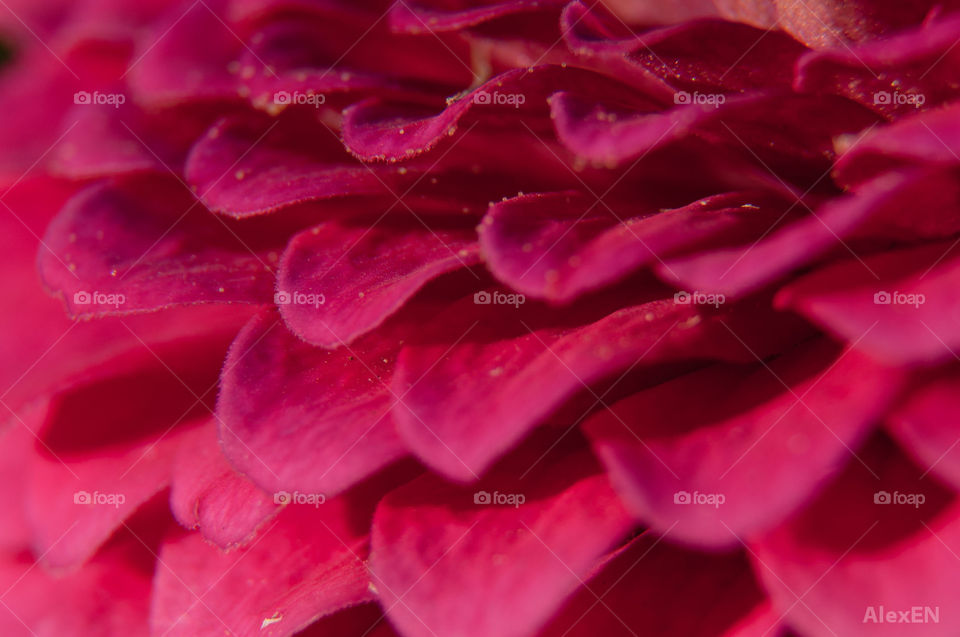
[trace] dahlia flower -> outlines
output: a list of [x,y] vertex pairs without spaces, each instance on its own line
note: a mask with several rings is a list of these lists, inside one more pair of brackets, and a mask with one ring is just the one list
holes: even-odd
[[0,1],[0,225],[0,361],[0,635],[65,636],[636,637],[838,637],[960,634],[956,594],[960,578],[960,82],[960,2],[864,0],[146,0]]

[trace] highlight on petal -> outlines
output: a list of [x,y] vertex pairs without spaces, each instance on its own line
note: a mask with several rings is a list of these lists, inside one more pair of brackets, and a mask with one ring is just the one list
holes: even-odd
[[919,24],[930,14],[941,10],[946,11],[955,10],[958,6],[955,0],[937,1],[925,0],[909,3],[904,3],[887,0],[810,0],[796,3],[788,0],[775,0],[779,22],[784,29],[799,40],[814,48],[835,47],[841,49],[849,42],[861,42],[883,38],[904,27]]
[[[713,548],[734,546],[780,523],[822,487],[828,477],[840,470],[857,447],[895,397],[900,384],[900,373],[877,366],[867,356],[822,342],[805,342],[770,361],[748,365],[719,364],[690,373],[629,397],[592,417],[585,426],[620,495],[642,521],[676,541]],[[857,378],[856,386],[850,386],[850,378]]]

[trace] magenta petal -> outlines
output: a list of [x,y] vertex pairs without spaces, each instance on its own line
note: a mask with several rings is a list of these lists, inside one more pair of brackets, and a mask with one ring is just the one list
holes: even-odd
[[[537,453],[518,453],[501,472],[495,472],[474,488],[459,487],[428,475],[390,493],[379,505],[373,524],[370,565],[372,581],[391,620],[406,637],[441,635],[521,637],[530,634],[544,622],[601,558],[630,528],[629,518],[589,454],[568,455],[539,463],[524,481],[517,477],[537,461]],[[514,498],[507,505],[494,498]],[[508,564],[522,563],[524,568],[507,568]]]
[[[745,146],[779,175],[788,178],[810,166],[811,180],[827,170],[834,154],[835,136],[858,132],[879,121],[877,114],[847,100],[832,96],[809,96],[777,91],[756,95],[727,97],[722,104],[692,104],[690,93],[683,97],[687,102],[663,112],[641,112],[612,109],[562,93],[551,97],[551,108],[559,139],[578,156],[607,164],[615,164],[641,156],[660,146],[688,137],[694,131],[740,151]],[[782,109],[782,115],[771,125],[764,117],[772,109]]]
[[85,179],[114,176],[150,171],[164,173],[170,172],[181,173],[187,152],[196,138],[202,134],[214,116],[208,108],[188,107],[146,112],[133,105],[129,99],[121,106],[93,104],[76,105],[68,114],[67,119],[72,124],[64,134],[63,140],[51,150],[51,172],[73,179]]
[[400,342],[419,326],[415,321],[399,319],[356,343],[332,351],[308,345],[286,330],[278,313],[270,310],[254,318],[239,334],[225,363],[219,400],[220,433],[225,455],[245,475],[266,491],[295,490],[336,494],[404,455],[403,447],[395,432],[390,409],[395,399],[388,388]]
[[789,0],[775,0],[780,25],[797,39],[815,48],[833,47],[838,50],[849,49],[846,42],[860,42],[883,38],[910,25],[917,25],[934,10],[954,11],[958,6],[956,0],[919,0],[915,2],[905,3],[894,0],[807,0],[803,2],[793,2]]
[[[189,430],[209,414],[219,369],[226,347],[222,336],[209,331],[200,339],[179,341],[164,348],[138,340],[141,359],[119,358],[108,361],[109,374],[83,383],[61,387],[58,394],[33,411],[17,425],[29,427],[36,438],[31,454],[26,501],[37,554],[54,566],[73,566],[85,560],[143,504],[169,485],[173,460]],[[131,330],[129,325],[115,329]]]
[[[567,311],[530,304],[520,305],[476,304],[468,297],[438,316],[401,350],[393,391],[404,399],[393,411],[399,433],[412,451],[431,468],[459,481],[473,480],[498,457],[587,385],[630,369],[641,359],[642,365],[710,358],[742,360],[749,355],[730,333],[712,317],[701,316],[690,306],[663,300],[627,307],[604,316],[602,304],[595,302],[592,308],[574,307]],[[737,320],[764,321],[762,307],[736,318],[726,317],[728,325]],[[739,327],[736,333],[777,340],[768,330]],[[507,303],[511,299],[503,292],[497,291]],[[755,347],[771,347],[769,342]]]
[[[801,635],[857,635],[885,637],[901,637],[916,628],[918,635],[952,635],[960,631],[960,618],[950,613],[960,581],[960,569],[951,567],[960,548],[960,515],[953,494],[928,477],[923,480],[921,468],[910,465],[890,442],[879,438],[858,453],[864,463],[852,462],[838,480],[804,512],[768,536],[750,543],[755,572],[763,583],[776,610]],[[888,611],[896,618],[916,607],[924,621],[909,624],[888,621]],[[938,612],[938,620],[931,620],[925,609]],[[918,496],[925,498],[918,506]]]
[[186,168],[186,178],[211,210],[236,217],[244,217],[274,210],[291,204],[343,195],[389,193],[381,180],[392,180],[397,170],[365,167],[345,153],[335,134],[314,119],[290,117],[273,120],[264,116],[247,115],[227,118],[217,123],[192,149]]
[[608,108],[585,100],[572,93],[558,92],[550,97],[551,113],[558,137],[571,151],[584,158],[607,164],[614,164],[633,157],[637,157],[658,147],[687,136],[691,128],[700,122],[718,116],[717,109],[711,106],[682,106],[663,112],[654,112],[638,114],[610,112]]
[[[291,331],[310,343],[330,348],[349,344],[358,337],[376,328],[427,283],[445,272],[476,264],[479,260],[478,248],[471,231],[431,231],[410,220],[415,227],[409,231],[391,226],[387,219],[370,228],[349,228],[330,222],[302,232],[292,239],[281,262],[278,284],[281,314]],[[312,304],[299,302],[302,294],[324,301]]]
[[34,548],[47,564],[56,567],[76,566],[89,558],[129,516],[169,484],[170,468],[173,456],[179,444],[179,430],[161,438],[154,438],[84,459],[52,454],[37,441],[33,455],[29,485],[29,514],[34,536]]
[[223,454],[218,443],[216,423],[212,420],[183,435],[172,465],[170,508],[179,522],[189,528],[197,528],[204,538],[224,549],[244,542],[278,510],[271,495],[261,490],[230,466]]
[[849,259],[823,268],[799,279],[782,290],[776,300],[778,305],[789,308],[803,315],[840,339],[885,362],[897,364],[928,363],[951,359],[955,348],[960,347],[960,329],[955,317],[960,315],[960,298],[954,293],[960,262],[949,254],[954,246],[949,242],[936,242],[916,248],[891,251],[859,260]]
[[456,31],[498,18],[524,12],[542,11],[562,6],[567,0],[509,0],[504,2],[497,2],[453,11],[441,10],[418,6],[421,2],[399,3],[392,5],[389,17],[390,25],[393,30],[415,34],[429,32]]
[[740,241],[759,234],[780,215],[781,204],[765,205],[772,197],[758,192],[739,192],[708,197],[679,208],[660,210],[619,211],[622,218],[594,199],[573,193],[558,193],[526,195],[492,205],[480,228],[481,243],[488,266],[498,278],[517,290],[535,297],[565,302],[585,292],[614,282],[637,268],[655,263],[668,256],[719,243]]
[[119,634],[128,637],[148,637],[147,622],[151,581],[149,570],[140,566],[143,558],[118,549],[103,552],[80,570],[53,576],[26,556],[3,555],[0,559],[0,585],[5,591],[0,609],[0,633],[9,637],[51,637],[65,635],[83,635],[87,637],[112,637]]
[[51,223],[38,262],[45,284],[62,295],[71,314],[82,316],[152,310],[178,304],[209,302],[261,303],[270,301],[274,278],[269,252],[277,253],[286,238],[274,229],[241,228],[234,222],[216,218],[195,199],[183,184],[166,177],[101,182],[88,188],[71,199]]
[[[173,6],[164,19],[155,21],[150,29],[139,40],[127,71],[127,79],[139,102],[153,106],[161,106],[191,102],[237,100],[238,79],[227,71],[230,63],[236,60],[243,48],[243,43],[216,12],[224,2],[210,0],[196,3],[186,8]],[[197,46],[197,42],[203,42],[203,47]]]
[[[844,250],[845,242],[862,229],[865,233],[872,218],[890,218],[917,194],[915,180],[902,175],[877,180],[857,194],[831,200],[799,219],[785,225],[776,222],[755,241],[734,247],[716,249],[668,260],[657,268],[663,280],[682,288],[720,293],[733,297],[752,292],[802,266],[807,265],[833,250]],[[798,202],[794,207],[806,211],[805,204]]]
[[855,140],[850,148],[838,160],[836,169],[838,181],[848,184],[858,184],[886,172],[909,167],[918,163],[951,166],[960,165],[960,128],[957,124],[960,113],[960,105],[951,105],[938,110],[926,111],[906,116],[889,125],[871,130],[864,136]]
[[356,512],[352,501],[347,497],[317,505],[292,504],[264,529],[251,545],[227,553],[209,545],[198,532],[167,540],[160,549],[151,607],[151,626],[154,633],[175,636],[211,635],[227,633],[244,637],[265,636],[275,637],[292,635],[322,616],[371,599],[368,574],[364,565],[367,537],[349,520]]
[[631,63],[662,79],[676,89],[709,93],[735,93],[755,89],[787,89],[791,82],[791,74],[783,70],[792,68],[798,57],[806,51],[805,47],[778,30],[766,31],[741,23],[709,18],[690,21],[646,32],[637,38],[633,51],[627,57]]
[[958,444],[957,418],[960,413],[960,379],[955,368],[916,388],[887,418],[887,429],[915,459],[918,463],[956,488],[960,488],[960,450]]
[[[644,523],[676,540],[713,547],[733,546],[774,526],[811,497],[829,475],[851,460],[850,454],[897,393],[899,374],[881,368],[858,352],[839,352],[831,343],[806,343],[764,365],[737,366],[719,365],[678,378],[625,399],[589,420],[586,428],[619,493]],[[708,503],[694,501],[698,496],[714,499]],[[855,387],[849,386],[849,378],[858,378]]]
[[[686,637],[745,637],[762,634],[776,625],[778,617],[770,609],[747,561],[742,554],[711,555],[678,548],[651,533],[645,533],[614,554],[602,567],[565,605],[538,637],[626,637],[634,634],[639,626],[647,635],[682,635]],[[692,605],[697,607],[697,613],[687,612]],[[602,596],[603,604],[597,602],[597,596]]]
[[344,111],[343,142],[351,152],[365,161],[382,160],[392,161],[410,159],[434,148],[446,137],[454,135],[462,118],[469,113],[493,122],[516,121],[516,117],[533,116],[546,119],[546,99],[554,91],[575,86],[609,95],[622,95],[623,87],[601,75],[573,67],[565,68],[555,65],[544,65],[525,69],[514,69],[495,76],[477,87],[451,100],[441,112],[431,114],[429,109],[419,105],[396,105],[375,99],[355,104]]
[[746,23],[760,28],[771,29],[776,27],[777,17],[777,8],[774,0],[712,0],[722,16],[728,19]]
[[[957,98],[960,93],[954,79],[960,69],[960,53],[954,46],[960,22],[960,16],[948,15],[884,39],[853,47],[843,46],[811,52],[799,60],[796,71],[795,88],[812,93],[834,93],[845,96],[879,112],[889,115],[904,115],[914,112],[920,107],[928,108]],[[912,5],[900,3],[888,3],[904,7]]]

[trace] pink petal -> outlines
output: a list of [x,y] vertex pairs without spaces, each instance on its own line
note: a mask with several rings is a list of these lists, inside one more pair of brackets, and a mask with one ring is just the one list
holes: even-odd
[[[954,47],[960,16],[952,16],[936,19],[881,40],[852,47],[846,45],[812,52],[799,59],[794,86],[800,90],[815,93],[829,92],[845,96],[886,115],[905,115],[916,111],[918,107],[930,107],[955,99],[959,94],[953,81],[960,67],[960,53]],[[896,7],[907,7],[912,11],[915,4],[896,3]],[[908,23],[899,22],[895,27],[902,30]],[[822,25],[811,25],[819,31]]]
[[372,504],[345,497],[316,505],[290,504],[249,546],[227,553],[206,543],[200,534],[194,533],[167,540],[161,548],[151,603],[151,628],[157,634],[165,633],[173,637],[229,633],[240,637],[292,635],[322,616],[371,599],[368,573],[362,561],[366,554],[367,533],[349,519],[351,515],[369,515]]
[[[217,13],[224,2],[209,0],[185,8],[173,5],[164,18],[154,21],[153,26],[140,37],[129,65],[127,79],[138,101],[153,106],[164,106],[199,101],[232,101],[237,99],[237,79],[228,72],[230,62],[235,61],[243,49],[243,43]],[[197,42],[204,42],[202,47],[196,46]]]
[[[118,107],[110,104],[77,104],[66,118],[71,124],[61,141],[52,150],[51,171],[72,179],[83,179],[149,171],[165,173],[169,171],[181,173],[187,152],[195,139],[208,127],[213,113],[204,108],[178,108],[157,112],[145,113],[131,103],[129,96],[124,94],[126,102]],[[100,91],[109,95],[113,91]]]
[[649,2],[636,2],[632,0],[601,0],[605,6],[624,21],[631,24],[668,24],[710,16],[716,15],[716,10],[711,0],[684,0],[680,2],[669,3]]
[[[736,546],[739,538],[750,538],[778,523],[810,498],[830,475],[852,460],[849,456],[895,396],[899,385],[899,374],[881,368],[858,352],[837,352],[837,347],[823,341],[814,344],[804,343],[767,364],[713,366],[636,394],[591,418],[586,427],[624,502],[646,523],[675,540],[714,547]],[[854,387],[849,378],[858,378]]]
[[[953,494],[929,479],[921,479],[921,468],[908,464],[889,441],[879,438],[859,454],[873,474],[858,462],[852,462],[835,484],[797,518],[767,537],[750,544],[755,568],[777,610],[795,630],[804,635],[862,635],[900,637],[907,631],[923,635],[949,635],[960,631],[960,622],[950,611],[960,579],[960,570],[952,567],[955,552],[960,548],[960,525]],[[939,621],[904,625],[901,621],[887,622],[887,612],[909,612],[916,606],[923,618],[925,609],[939,609]],[[924,496],[922,505],[905,503],[907,497]]]
[[[660,146],[683,139],[695,131],[737,149],[748,148],[777,174],[787,178],[802,170],[811,172],[810,180],[821,176],[833,160],[834,138],[843,133],[857,132],[877,122],[877,116],[860,106],[832,96],[810,96],[778,93],[726,98],[723,104],[698,104],[689,102],[660,113],[614,110],[560,92],[551,98],[551,108],[558,135],[562,142],[580,157],[608,164],[618,163],[638,157]],[[784,114],[772,125],[763,118],[772,108],[782,109]]]
[[957,389],[958,382],[957,369],[951,368],[946,372],[919,385],[907,397],[887,418],[887,429],[919,464],[957,489],[960,484],[960,462],[957,449],[958,435],[956,424],[957,415],[960,411]]
[[614,282],[637,268],[649,265],[669,256],[718,243],[728,243],[758,235],[781,214],[783,206],[768,195],[757,192],[739,192],[709,197],[672,210],[649,209],[644,203],[640,210],[615,215],[593,199],[573,193],[558,193],[527,195],[492,205],[480,229],[481,242],[488,265],[496,276],[514,289],[535,297],[566,302],[592,289]]
[[[725,327],[718,323],[719,316],[699,315],[693,306],[658,300],[609,312],[604,299],[562,310],[528,303],[514,307],[508,304],[476,304],[468,296],[435,318],[401,353],[392,387],[403,400],[393,411],[399,432],[411,450],[430,467],[460,482],[472,479],[586,385],[624,373],[642,360],[643,365],[711,358],[742,360],[750,355]],[[734,327],[738,334],[761,337],[765,342],[753,344],[754,351],[778,347],[784,335],[771,332],[769,322],[765,328]],[[764,310],[752,307],[743,314],[733,314],[724,319],[729,325],[739,321],[763,321]],[[623,293],[613,292],[607,299],[623,300]],[[503,299],[498,303],[510,302],[504,292],[496,291]]]
[[419,105],[395,105],[373,100],[353,105],[344,111],[343,140],[349,151],[364,160],[396,160],[409,159],[435,148],[445,137],[454,135],[462,118],[469,113],[493,121],[544,114],[547,96],[554,91],[573,86],[580,86],[611,95],[623,93],[623,89],[600,75],[579,69],[554,66],[541,66],[530,69],[516,69],[500,74],[452,101],[439,114],[431,114],[430,109]]
[[85,560],[136,510],[169,484],[173,459],[182,444],[181,439],[197,419],[209,415],[226,342],[211,332],[207,338],[144,351],[144,360],[131,368],[114,367],[111,375],[64,390],[18,425],[28,427],[36,438],[26,482],[28,511],[36,552],[53,566],[72,566]]
[[456,10],[435,9],[429,6],[421,7],[419,3],[399,3],[392,6],[389,15],[390,25],[393,30],[416,34],[426,32],[454,31],[477,25],[487,21],[519,13],[545,11],[562,6],[566,0],[510,0],[505,2],[498,2]]
[[884,172],[907,168],[918,163],[941,165],[945,167],[952,167],[960,163],[956,155],[960,149],[960,128],[956,127],[960,115],[960,104],[931,111],[924,111],[906,116],[889,125],[871,131],[852,142],[851,146],[838,160],[836,169],[838,181],[848,184],[858,184],[876,177]]
[[779,22],[783,28],[798,39],[815,48],[835,47],[839,49],[846,46],[847,42],[859,42],[883,38],[906,26],[918,24],[932,11],[957,9],[955,0],[940,1],[922,0],[917,2],[905,3],[887,0],[812,0],[802,3],[792,2],[788,0],[776,0]]
[[[884,229],[885,222],[895,218],[904,207],[911,206],[915,197],[923,196],[922,183],[913,175],[896,175],[871,182],[857,193],[828,201],[800,219],[784,225],[779,220],[755,241],[728,248],[716,249],[668,260],[657,268],[662,279],[680,287],[738,296],[754,291],[800,267],[815,261],[832,251],[844,254],[850,249],[846,243],[858,234],[870,235],[874,231],[881,236],[890,237]],[[798,203],[794,207],[806,211],[810,204]],[[937,196],[936,192],[927,192],[926,197]]]
[[661,28],[647,32],[638,37],[634,49],[627,57],[631,63],[662,79],[676,89],[709,93],[732,93],[755,89],[784,89],[790,86],[791,74],[783,69],[790,69],[806,48],[778,30],[766,31],[742,23],[706,18]]
[[[536,451],[520,454],[473,488],[458,487],[428,475],[390,493],[380,504],[374,519],[370,565],[373,582],[389,617],[405,636],[448,635],[517,637],[530,634],[549,617],[606,552],[629,530],[629,519],[603,475],[598,473],[588,454],[569,455],[540,462],[524,482],[517,478],[537,460]],[[477,503],[485,494],[492,498],[517,493],[526,500],[519,504]]]
[[297,635],[297,637],[329,637],[333,635],[355,635],[367,637],[399,637],[399,633],[395,631],[385,616],[380,606],[374,603],[368,603],[348,608],[322,618]]
[[[678,548],[650,533],[645,533],[614,554],[592,578],[587,581],[540,633],[538,637],[592,637],[596,635],[615,637],[634,635],[639,628],[648,635],[683,635],[687,637],[744,637],[761,634],[775,625],[777,617],[769,608],[744,556],[740,554],[711,555]],[[696,606],[699,612],[689,613],[690,606]]]
[[107,181],[89,187],[70,200],[49,227],[38,262],[45,285],[62,295],[71,314],[80,316],[153,310],[176,304],[211,302],[263,303],[271,299],[274,279],[270,254],[274,263],[287,237],[281,229],[246,226],[216,218],[199,203],[183,184],[164,176]]
[[[149,634],[147,619],[151,580],[150,570],[139,563],[144,558],[138,553],[145,553],[139,544],[133,549],[139,561],[132,558],[130,547],[116,547],[99,555],[82,569],[54,577],[25,556],[0,555],[0,586],[5,590],[3,603],[0,607],[0,634],[11,637],[59,637],[65,635],[82,635],[90,637],[110,637],[118,635],[145,637]],[[129,537],[127,544],[137,541]]]
[[[304,231],[292,239],[282,260],[277,284],[282,296],[281,315],[291,331],[310,343],[330,348],[346,345],[380,325],[428,282],[447,272],[479,262],[478,248],[471,231],[428,230],[412,219],[413,228],[408,230],[391,226],[387,219],[372,227],[344,227],[332,222]],[[299,302],[299,295],[311,295],[317,299],[323,296],[323,303],[309,304]]]
[[793,309],[838,338],[883,361],[895,364],[929,363],[949,359],[960,344],[960,333],[955,318],[960,312],[960,300],[954,292],[960,261],[950,256],[952,243],[938,242],[914,248],[890,251],[860,260],[849,259],[823,268],[799,279],[782,290],[776,299],[779,306]]
[[777,8],[775,2],[771,0],[712,0],[723,17],[740,22],[744,22],[763,29],[775,28],[777,19]]
[[278,510],[271,495],[261,490],[230,466],[219,447],[216,422],[212,420],[184,434],[173,461],[171,484],[170,508],[179,522],[188,528],[199,529],[204,538],[223,548],[230,548],[247,540]]
[[187,161],[186,178],[211,210],[239,218],[271,211],[292,204],[344,195],[386,194],[388,186],[396,181],[397,169],[367,168],[346,154],[334,133],[309,116],[287,117],[276,120],[263,116],[246,115],[222,119],[194,146]]
[[340,492],[404,455],[403,446],[395,433],[390,408],[396,398],[388,388],[400,344],[422,325],[421,314],[398,316],[377,331],[347,347],[329,350],[308,345],[286,330],[278,313],[271,310],[259,314],[241,331],[231,349],[223,373],[218,408],[221,425],[220,435],[225,455],[243,474],[269,493],[280,489],[331,494]]

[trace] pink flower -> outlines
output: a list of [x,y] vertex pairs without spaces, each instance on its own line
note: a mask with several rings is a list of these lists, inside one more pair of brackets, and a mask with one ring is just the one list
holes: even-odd
[[960,175],[958,15],[952,3],[698,1],[659,3],[236,0],[9,3],[0,22],[12,55],[1,72],[1,295],[0,635],[371,635],[497,637],[588,635],[956,635],[960,622],[951,613],[960,571],[958,405]]

